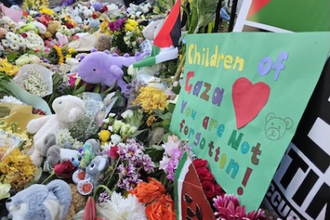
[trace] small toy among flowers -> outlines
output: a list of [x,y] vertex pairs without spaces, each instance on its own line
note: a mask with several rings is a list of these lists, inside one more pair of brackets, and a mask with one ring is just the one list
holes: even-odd
[[[207,161],[196,157],[186,139],[181,139],[169,129],[181,84],[185,52],[184,41],[180,41],[180,57],[170,60],[162,52],[173,49],[174,43],[167,48],[157,48],[153,43],[158,32],[165,25],[166,17],[171,16],[172,2],[163,0],[156,1],[146,0],[139,4],[106,3],[93,0],[86,1],[64,0],[51,9],[47,0],[36,1],[25,0],[19,10],[3,6],[0,12],[1,35],[0,46],[0,214],[3,219],[37,220],[123,220],[228,219],[257,220],[270,219],[262,209],[248,212],[235,195],[226,193],[214,178]],[[206,31],[210,22],[194,24],[196,17],[205,19],[216,14],[197,10],[193,2],[189,23],[182,24],[182,32],[194,33]],[[136,68],[132,65],[144,58],[153,59],[154,54],[164,56],[161,63],[158,56],[154,58],[157,65]],[[185,179],[180,179],[183,165],[188,159],[190,170]],[[94,49],[102,50],[102,57],[87,63]],[[215,1],[199,0],[199,5],[209,1],[214,9]],[[180,26],[179,30],[175,39],[179,40],[181,33]],[[144,55],[135,60],[134,54]],[[16,21],[17,15],[21,21]]]

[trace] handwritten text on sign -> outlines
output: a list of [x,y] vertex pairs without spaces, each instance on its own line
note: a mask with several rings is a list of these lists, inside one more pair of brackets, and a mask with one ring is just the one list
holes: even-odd
[[[172,119],[171,129],[183,139],[189,139],[189,143],[192,149],[197,156],[208,160],[212,172],[217,180],[227,193],[233,193],[239,195],[241,202],[250,210],[257,208],[262,200],[279,163],[291,139],[321,72],[329,48],[323,48],[329,34],[320,33],[306,34],[239,33],[225,34],[191,35],[187,36],[187,54],[185,72],[180,93]],[[305,45],[304,50],[310,53],[302,52],[300,45]]]

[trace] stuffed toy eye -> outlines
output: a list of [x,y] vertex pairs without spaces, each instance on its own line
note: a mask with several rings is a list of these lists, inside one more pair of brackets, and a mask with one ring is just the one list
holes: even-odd
[[95,168],[95,164],[94,163],[90,164],[91,171],[92,170]]
[[96,70],[94,67],[93,71],[95,72]]

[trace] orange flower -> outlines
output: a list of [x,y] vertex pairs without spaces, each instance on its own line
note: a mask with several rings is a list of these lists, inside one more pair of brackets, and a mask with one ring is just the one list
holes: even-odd
[[162,194],[157,200],[158,203],[162,204],[171,209],[174,210],[174,203],[170,195],[168,194],[164,195],[166,194]]
[[155,202],[157,203],[152,203],[146,206],[145,212],[148,219],[149,220],[165,220],[163,219],[170,220],[175,220],[175,213],[172,207],[168,207],[160,202]]
[[135,195],[141,203],[149,203],[160,197],[160,196],[166,192],[166,190],[164,186],[158,181],[152,178],[149,178],[149,183],[143,182],[138,184],[134,189],[130,191],[130,193]]

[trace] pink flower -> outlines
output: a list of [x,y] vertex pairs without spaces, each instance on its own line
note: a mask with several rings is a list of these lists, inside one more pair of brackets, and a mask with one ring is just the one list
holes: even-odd
[[262,220],[266,219],[266,217],[264,211],[260,209],[256,212],[257,211],[252,211],[247,214],[246,215],[246,210],[245,206],[240,206],[239,202],[236,196],[228,194],[225,194],[223,197],[219,196],[213,199],[213,205],[217,211],[213,214],[217,217],[224,220],[238,219],[236,220]]

